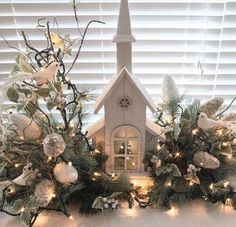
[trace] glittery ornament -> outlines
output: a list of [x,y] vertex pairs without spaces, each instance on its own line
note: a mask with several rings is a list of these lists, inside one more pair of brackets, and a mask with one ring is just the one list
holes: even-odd
[[206,152],[198,152],[194,154],[194,159],[193,157],[194,163],[198,166],[199,166],[203,168],[210,169],[217,169],[220,165],[220,163],[218,159]]
[[52,199],[55,195],[55,187],[52,181],[50,180],[45,179],[40,182],[40,183],[36,185],[35,189],[34,194],[36,201],[37,204],[41,207],[47,207],[49,203],[50,203]]
[[55,177],[57,181],[63,184],[66,184],[75,182],[78,178],[78,173],[76,168],[69,164],[63,163],[65,162],[60,162],[54,167],[53,172]]
[[61,135],[60,135],[56,133],[53,133],[46,136],[43,141],[43,145],[44,153],[49,156],[52,157],[56,157],[63,153],[65,149],[66,146],[64,140]]
[[224,99],[220,97],[216,97],[211,100],[207,102],[200,107],[200,112],[204,112],[207,116],[211,116],[215,114],[219,109],[222,105],[224,101]]

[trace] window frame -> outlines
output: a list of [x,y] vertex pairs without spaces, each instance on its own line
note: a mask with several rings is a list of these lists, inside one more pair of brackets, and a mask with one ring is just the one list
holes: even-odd
[[[136,127],[129,125],[123,125],[114,129],[112,133],[111,142],[112,149],[111,156],[112,167],[113,171],[118,172],[128,172],[126,173],[139,172],[141,169],[141,165],[140,161],[141,157],[141,139],[142,137],[140,132]],[[115,154],[115,141],[125,141],[125,153],[123,154]],[[129,140],[137,141],[137,153],[135,154],[129,154],[127,153],[128,143]],[[128,170],[127,167],[127,158],[130,157],[137,157],[137,168],[134,170]],[[118,157],[124,157],[125,159],[125,163],[124,170],[119,170],[115,169],[115,158],[117,158]],[[127,134],[127,129],[130,129],[135,130],[138,136],[136,137],[128,137]],[[115,135],[117,132],[117,131],[121,130],[124,129],[125,133],[124,137],[117,137],[116,139]]]

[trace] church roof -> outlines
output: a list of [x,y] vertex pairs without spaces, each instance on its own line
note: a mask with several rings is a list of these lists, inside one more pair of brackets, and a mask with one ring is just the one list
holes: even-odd
[[[156,124],[151,118],[147,117],[146,118],[146,130],[150,133],[155,136],[158,136],[159,140],[164,141],[165,141],[165,136],[162,129],[164,129],[163,128]],[[87,137],[90,138],[94,135],[101,129],[105,127],[105,120],[103,116],[100,120],[94,123],[88,127],[87,132]]]
[[149,109],[153,112],[155,112],[156,108],[154,103],[152,99],[148,94],[142,85],[139,81],[136,76],[133,75],[124,67],[119,74],[114,76],[105,88],[100,96],[97,101],[95,105],[94,113],[96,114],[102,107],[106,101],[110,96],[115,89],[119,84],[121,80],[125,77],[136,87],[139,93],[140,93]]
[[132,34],[131,29],[130,16],[129,9],[128,0],[121,0],[119,15],[117,30],[117,32],[113,39],[113,42],[119,43],[120,42],[134,42],[136,41],[133,35]]

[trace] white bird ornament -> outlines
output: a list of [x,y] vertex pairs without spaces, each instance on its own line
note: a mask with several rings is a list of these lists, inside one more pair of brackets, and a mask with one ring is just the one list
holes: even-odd
[[57,62],[53,62],[48,66],[46,65],[37,72],[34,74],[33,74],[32,78],[36,80],[38,86],[39,85],[40,85],[48,83],[48,81],[56,81],[56,77],[58,70],[60,66],[61,65]]
[[36,177],[40,175],[38,169],[33,169],[32,167],[32,163],[28,163],[27,165],[23,167],[22,174],[14,179],[15,180],[10,181],[6,181],[0,182],[0,187],[6,187],[12,184],[13,183],[17,185],[24,186],[31,185],[36,178]]
[[197,123],[199,128],[200,128],[204,131],[206,131],[212,129],[216,127],[221,127],[226,128],[236,133],[236,124],[233,122],[223,121],[210,119],[205,113],[201,112],[199,115],[198,119],[198,123]]

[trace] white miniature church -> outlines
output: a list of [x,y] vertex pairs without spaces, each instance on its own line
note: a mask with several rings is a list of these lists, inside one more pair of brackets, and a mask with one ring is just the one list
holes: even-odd
[[121,0],[118,24],[117,33],[113,39],[117,47],[117,73],[109,83],[98,99],[94,110],[94,114],[98,113],[104,105],[105,114],[104,117],[97,122],[91,125],[88,129],[88,137],[92,139],[95,144],[102,144],[102,150],[109,156],[105,167],[107,172],[127,172],[136,173],[145,171],[142,162],[145,152],[155,149],[157,140],[163,140],[161,128],[146,116],[146,109],[149,108],[153,114],[156,109],[152,99],[147,93],[132,71],[132,42],[136,42],[132,34],[131,30],[128,0]]

